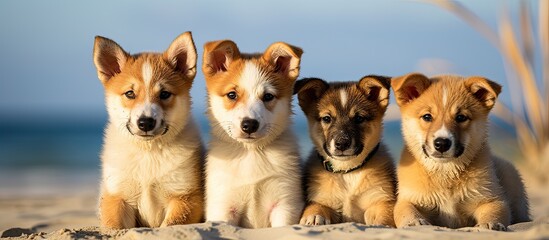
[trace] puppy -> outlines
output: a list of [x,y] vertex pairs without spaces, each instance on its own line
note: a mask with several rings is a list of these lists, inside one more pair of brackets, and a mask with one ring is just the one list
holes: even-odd
[[394,216],[397,227],[431,224],[453,228],[473,226],[495,230],[505,230],[507,225],[518,222],[529,221],[528,204],[522,181],[517,171],[510,163],[496,158],[491,155],[488,143],[488,115],[495,103],[501,89],[500,85],[482,77],[441,76],[429,78],[417,72],[392,79],[391,84],[402,113],[402,132],[405,144],[398,168],[398,199],[395,207]]
[[310,136],[315,146],[307,161],[305,171],[308,204],[299,223],[309,225],[319,225],[346,222],[356,222],[371,225],[383,225],[394,226],[393,213],[396,185],[394,164],[385,146],[381,141],[383,128],[382,120],[389,101],[390,78],[378,76],[366,76],[357,82],[335,83],[329,84],[321,79],[311,78],[301,80],[296,83],[295,91],[298,95],[299,103],[308,120]]
[[155,227],[199,222],[203,217],[203,182],[202,177],[203,151],[197,126],[191,116],[191,108],[190,89],[196,73],[196,50],[190,32],[186,32],[175,39],[164,53],[143,53],[130,55],[112,40],[98,36],[95,39],[93,58],[99,78],[104,86],[109,120],[105,130],[102,154],[102,179],[100,193],[99,214],[102,227],[116,229],[138,227]]
[[304,204],[302,192],[297,142],[290,129],[291,103],[294,83],[299,73],[301,49],[281,42],[271,44],[263,54],[245,54],[240,52],[236,44],[229,40],[209,42],[205,44],[202,68],[205,76],[209,103],[208,113],[211,124],[211,137],[206,165],[206,220],[211,221],[224,221],[230,224],[250,228],[274,227],[297,224]]

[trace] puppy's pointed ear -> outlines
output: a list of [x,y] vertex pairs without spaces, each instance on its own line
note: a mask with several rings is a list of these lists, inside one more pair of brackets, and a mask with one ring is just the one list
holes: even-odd
[[502,87],[498,84],[488,79],[481,77],[473,76],[475,77],[470,77],[466,79],[464,83],[466,87],[473,96],[483,104],[486,108],[490,110],[494,105],[500,92]]
[[109,79],[110,79],[117,74],[120,73],[129,56],[129,54],[122,49],[117,43],[112,40],[100,36],[96,36],[95,39],[93,53],[93,60],[97,70],[98,77],[104,85]]
[[367,98],[372,101],[377,101],[382,108],[386,108],[389,103],[390,85],[390,77],[371,75],[369,75],[364,77],[359,81],[358,86],[367,94]]
[[396,101],[399,106],[403,106],[417,98],[430,86],[431,82],[429,78],[422,74],[418,73],[411,73],[406,75],[398,77],[392,78],[391,82],[391,86],[395,94]]
[[197,70],[196,69],[197,55],[195,46],[193,41],[191,32],[185,32],[177,37],[170,45],[167,50],[163,54],[163,58],[169,63],[170,63],[175,70],[185,75],[189,79],[194,79]]
[[202,67],[204,74],[208,76],[212,76],[218,73],[222,72],[226,72],[229,68],[230,64],[240,58],[240,54],[239,50],[237,46],[233,41],[227,40],[220,40],[220,41],[207,42],[204,46],[203,64]]
[[278,42],[269,46],[263,55],[263,59],[270,64],[274,66],[274,71],[288,78],[293,81],[298,78],[300,67],[300,59],[303,52],[301,48],[297,47],[282,42]]
[[306,115],[311,115],[316,112],[316,105],[323,93],[327,90],[329,86],[327,82],[321,79],[317,78],[306,78],[297,81],[294,86],[294,94],[297,94],[300,107],[304,111]]

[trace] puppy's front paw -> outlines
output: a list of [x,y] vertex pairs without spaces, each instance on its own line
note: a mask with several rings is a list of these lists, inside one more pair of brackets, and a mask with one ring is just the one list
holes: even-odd
[[492,230],[499,231],[507,231],[507,227],[503,224],[498,222],[499,223],[493,222],[490,222],[486,223],[480,223],[474,226],[480,228]]
[[304,217],[300,220],[300,224],[305,225],[310,225],[308,226],[317,225],[326,225],[330,224],[330,220],[320,215],[310,215],[306,217]]
[[423,218],[415,218],[410,220],[403,225],[404,227],[411,226],[432,225],[431,224],[431,223],[425,219]]

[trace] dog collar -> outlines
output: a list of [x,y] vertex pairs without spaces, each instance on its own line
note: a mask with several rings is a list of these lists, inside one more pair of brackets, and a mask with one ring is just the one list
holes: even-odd
[[321,155],[317,152],[319,158],[322,162],[325,169],[330,172],[335,173],[341,173],[343,174],[351,172],[358,169],[362,167],[375,155],[379,148],[380,144],[379,142],[374,148],[366,157],[362,162],[361,164],[353,168],[346,170],[340,170],[334,171],[332,164],[329,160],[327,160]]

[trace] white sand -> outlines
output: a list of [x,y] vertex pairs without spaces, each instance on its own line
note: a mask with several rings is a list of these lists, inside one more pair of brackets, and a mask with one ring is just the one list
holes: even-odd
[[[259,239],[263,240],[276,239],[406,239],[497,239],[549,239],[549,218],[544,221],[524,223],[511,226],[509,232],[500,232],[471,228],[464,228],[455,230],[446,228],[431,226],[425,226],[402,229],[396,229],[367,226],[361,224],[351,223],[336,224],[324,226],[308,227],[297,225],[279,228],[245,229],[221,223],[215,223],[209,222],[200,224],[184,225],[152,229],[148,228],[139,228],[117,231],[102,231],[96,227],[91,227],[72,229],[62,229],[48,233],[40,232],[21,236],[22,239],[39,239],[43,238],[62,239],[89,238],[149,239]],[[12,230],[15,235],[18,231]]]
[[[7,195],[5,190],[0,197],[0,232],[3,237],[13,237],[23,239],[75,239],[79,238],[96,239],[116,238],[125,239],[217,239],[221,238],[234,239],[258,239],[262,240],[275,239],[425,239],[443,240],[448,239],[549,239],[549,192],[547,187],[528,187],[531,206],[531,213],[534,221],[526,223],[521,223],[510,226],[508,232],[499,232],[473,228],[451,229],[433,226],[425,226],[402,229],[394,229],[382,227],[368,226],[355,223],[347,223],[324,226],[309,227],[297,225],[279,228],[247,229],[236,227],[222,223],[207,223],[151,229],[152,228],[140,228],[117,231],[101,231],[98,227],[98,220],[96,216],[97,196],[95,183],[84,187],[68,189],[60,194],[53,196],[43,189],[39,193],[27,194],[11,194]],[[52,192],[58,193],[58,189]]]

